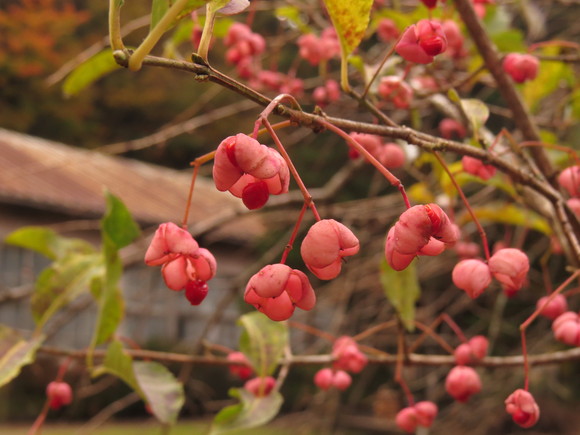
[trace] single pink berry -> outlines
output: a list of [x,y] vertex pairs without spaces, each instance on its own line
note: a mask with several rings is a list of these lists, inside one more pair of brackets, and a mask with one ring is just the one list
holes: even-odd
[[315,295],[306,275],[302,272],[282,264],[275,264],[266,266],[250,278],[245,291],[244,300],[273,320],[278,321],[286,320],[291,317],[296,307],[309,311],[314,307],[316,300]]
[[51,409],[56,410],[60,409],[63,406],[69,405],[72,401],[72,390],[69,384],[65,382],[53,381],[48,384],[46,388],[46,394],[49,400],[49,405]]
[[511,53],[506,55],[503,61],[503,70],[510,75],[515,82],[521,83],[535,79],[538,73],[539,65],[539,60],[535,56],[528,54]]
[[437,0],[421,0],[421,1],[427,8],[431,9],[435,8],[437,4]]
[[335,80],[330,79],[325,82],[324,86],[320,86],[314,89],[313,94],[313,98],[316,104],[320,106],[320,107],[324,107],[333,102],[339,100],[341,95],[340,86]]
[[454,354],[455,363],[460,366],[463,365],[467,365],[471,363],[472,352],[469,343],[462,343],[455,349]]
[[413,407],[407,407],[400,410],[397,414],[395,418],[395,422],[398,427],[404,431],[410,433],[415,433],[417,426],[417,410]]
[[[382,146],[382,140],[380,136],[375,135],[371,134],[359,133],[350,133],[349,136],[353,138],[357,142],[367,151],[376,158],[379,158],[380,150]],[[359,156],[359,153],[353,149],[356,152],[350,155],[351,158],[355,158]]]
[[463,169],[465,172],[480,178],[484,180],[488,180],[495,175],[496,169],[493,165],[485,165],[481,160],[468,156],[463,156],[461,161]]
[[524,285],[529,269],[529,261],[527,255],[519,249],[511,248],[506,248],[499,250],[492,255],[489,261],[489,268],[494,278],[502,284],[504,291],[509,297],[513,296]]
[[396,169],[402,167],[405,163],[406,158],[403,150],[398,144],[394,143],[386,143],[380,148],[378,160],[382,164],[389,169]]
[[455,21],[451,20],[446,20],[442,22],[442,27],[446,37],[448,45],[446,52],[449,56],[455,59],[463,57],[467,54],[467,52],[464,47],[464,37],[458,25]]
[[427,428],[431,427],[438,413],[438,408],[436,404],[430,401],[420,401],[414,405],[417,415],[417,421],[419,426],[427,427]]
[[555,319],[552,324],[552,329],[557,340],[571,346],[580,347],[580,317],[576,312],[569,311],[562,314]]
[[513,421],[523,428],[528,428],[534,426],[537,422],[539,420],[540,412],[539,408],[533,397],[529,392],[522,389],[518,389],[505,400],[506,410],[512,417]]
[[460,402],[467,402],[471,396],[481,391],[482,386],[480,378],[476,371],[472,368],[468,366],[455,366],[449,373],[446,379],[445,386],[447,392],[456,400]]
[[337,388],[338,390],[343,391],[350,387],[352,380],[351,376],[346,372],[342,370],[336,370],[334,374],[333,383],[333,387]]
[[573,211],[576,216],[580,217],[580,198],[569,198],[566,202],[569,208]]
[[329,368],[323,368],[316,373],[314,377],[314,382],[317,387],[323,390],[329,390],[333,385],[333,379],[334,377],[333,370]]
[[192,236],[185,230],[172,223],[163,223],[158,227],[145,255],[145,263],[150,266],[162,266],[162,275],[168,288],[178,291],[183,289],[192,281],[207,281],[214,277],[216,272],[216,261],[212,254],[205,248],[201,248]]
[[464,126],[458,121],[452,118],[444,118],[439,124],[438,128],[440,132],[442,137],[446,139],[453,139],[454,137],[458,139],[463,139],[466,135],[466,130]]
[[227,355],[227,361],[244,363],[246,365],[230,365],[229,368],[230,373],[238,377],[242,380],[248,379],[253,373],[253,369],[250,365],[249,361],[245,355],[241,352],[232,352]]
[[458,241],[454,247],[456,252],[459,257],[465,259],[477,257],[480,253],[480,246],[474,242]]
[[558,183],[568,192],[571,197],[580,197],[580,166],[572,166],[563,170],[558,177]]
[[395,48],[396,52],[407,61],[422,64],[427,64],[432,62],[435,56],[445,51],[447,47],[447,42],[445,34],[440,23],[434,20],[420,20],[417,24],[409,26],[403,33]]
[[460,261],[454,268],[452,274],[453,283],[459,288],[464,291],[473,299],[478,298],[490,284],[492,280],[490,269],[483,261],[476,259],[466,259]]
[[275,379],[269,375],[265,377],[257,377],[249,380],[245,383],[244,388],[255,396],[258,397],[264,397],[269,395],[273,389],[276,383]]
[[193,305],[198,305],[204,300],[207,295],[208,291],[208,284],[204,281],[198,280],[194,280],[188,282],[185,287],[185,296],[188,301]]
[[384,99],[393,103],[397,108],[406,109],[410,107],[413,97],[413,91],[411,87],[399,77],[395,76],[385,76],[380,79],[378,90],[379,95]]
[[394,41],[398,38],[400,33],[394,21],[388,18],[384,18],[379,21],[377,29],[377,34],[380,40],[386,42],[390,42]]
[[545,296],[541,298],[537,301],[536,308],[541,310],[539,314],[549,319],[554,320],[562,314],[567,311],[568,307],[567,301],[566,297],[561,294],[557,294],[546,306],[546,303],[551,296]]
[[304,262],[310,271],[320,279],[328,280],[336,277],[340,273],[342,265],[343,258],[354,255],[359,251],[360,245],[358,240],[354,234],[344,225],[332,219],[324,219],[312,225],[304,239],[301,246],[301,254]]
[[468,342],[469,346],[470,345],[473,356],[477,359],[483,359],[487,354],[488,349],[489,345],[489,341],[486,337],[481,335],[478,335],[471,338]]
[[335,370],[344,370],[353,373],[358,373],[364,369],[368,362],[368,357],[359,350],[356,342],[351,337],[343,336],[336,340],[333,346],[332,355],[335,359],[333,366]]

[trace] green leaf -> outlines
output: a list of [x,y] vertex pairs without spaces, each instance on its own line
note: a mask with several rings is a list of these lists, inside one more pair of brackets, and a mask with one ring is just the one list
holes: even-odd
[[44,340],[45,336],[41,335],[37,336],[28,341],[21,338],[18,332],[4,325],[0,325],[0,355],[2,355],[0,359],[0,387],[8,383],[20,373],[22,367],[33,362],[36,352]]
[[238,323],[243,326],[244,330],[240,338],[240,350],[247,356],[257,375],[262,377],[271,375],[275,370],[288,342],[288,330],[285,324],[271,320],[262,313],[256,311],[239,317]]
[[127,246],[137,238],[140,234],[140,230],[130,213],[124,204],[119,198],[107,191],[105,192],[106,202],[106,212],[101,221],[101,226],[103,237],[107,237],[115,245],[118,250]]
[[[552,235],[552,230],[549,223],[542,217],[528,209],[521,208],[513,204],[489,203],[486,206],[474,208],[472,208],[479,220],[512,225],[533,229],[547,235]],[[458,219],[458,224],[462,225],[471,220],[467,212]]]
[[340,41],[344,60],[359,45],[364,35],[369,23],[371,9],[373,4],[373,0],[324,0],[327,9]]
[[72,251],[85,252],[83,253],[93,252],[94,248],[88,243],[80,239],[65,238],[60,236],[52,230],[47,228],[32,226],[23,227],[9,234],[3,242],[23,248],[32,250],[53,260],[63,256]]
[[[570,66],[562,62],[542,61],[540,63],[537,77],[533,80],[527,82],[522,85],[522,93],[525,101],[534,113],[541,107],[541,103],[544,98],[551,94],[556,90],[561,87],[563,82],[573,84],[575,79],[574,73]],[[559,54],[559,49],[554,47],[547,47],[541,52],[546,55],[555,55]]]
[[64,82],[63,87],[63,91],[66,96],[72,96],[78,93],[91,84],[102,77],[120,67],[116,62],[112,54],[112,50],[108,48],[95,55],[74,69],[68,76]]
[[481,100],[475,99],[461,99],[460,101],[462,108],[466,115],[472,126],[473,131],[476,135],[480,128],[484,126],[489,117],[490,113],[488,107]]
[[494,34],[491,39],[495,44],[500,52],[506,53],[513,52],[525,52],[527,48],[523,33],[519,30],[515,29],[510,29],[505,31]]
[[96,253],[86,254],[71,253],[65,257],[56,261],[41,273],[37,279],[34,293],[31,299],[31,307],[33,316],[39,328],[55,313],[66,304],[78,296],[83,292],[88,290],[93,280],[104,275],[103,261],[102,256]]
[[142,397],[143,397],[143,393],[140,389],[134,371],[132,358],[124,351],[122,343],[118,341],[114,341],[108,346],[103,365],[94,369],[92,375],[95,376],[99,376],[105,373],[108,373],[118,377]]
[[150,30],[152,30],[166,13],[170,6],[170,0],[152,0]]
[[140,361],[133,363],[133,370],[139,386],[147,402],[150,406],[152,411],[158,420],[166,424],[175,424],[176,420],[185,400],[183,386],[166,367],[156,362],[146,362]]
[[239,398],[240,403],[235,405],[229,406],[221,410],[216,416],[209,435],[216,435],[255,427],[263,425],[269,422],[278,414],[283,402],[283,398],[279,392],[273,391],[267,397],[257,397],[250,393],[244,389],[231,389],[229,393],[232,397]]
[[421,292],[415,266],[414,260],[407,268],[400,272],[396,271],[389,266],[385,259],[383,259],[380,266],[380,280],[387,298],[396,310],[403,324],[408,331],[412,332],[415,327],[414,323],[415,317],[415,304],[419,297]]
[[184,8],[181,12],[178,13],[176,20],[177,23],[177,21],[189,16],[194,11],[206,5],[209,1],[210,0],[188,0]]
[[301,10],[294,6],[284,6],[282,7],[278,7],[275,11],[275,16],[280,20],[286,20],[296,27],[300,32],[304,34],[308,33],[312,33],[312,29],[307,25],[303,18],[303,14]]

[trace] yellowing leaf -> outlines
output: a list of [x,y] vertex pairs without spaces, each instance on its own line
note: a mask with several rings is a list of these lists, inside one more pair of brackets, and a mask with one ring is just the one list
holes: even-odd
[[[548,222],[536,213],[513,204],[488,203],[487,206],[474,208],[474,212],[480,221],[490,221],[494,223],[502,223],[512,225],[520,226],[536,230],[547,235],[551,235],[552,231]],[[459,218],[457,223],[461,226],[472,218],[466,213]]]
[[364,35],[369,23],[371,8],[374,0],[324,0],[327,9],[340,40],[344,58],[353,51],[358,46]]

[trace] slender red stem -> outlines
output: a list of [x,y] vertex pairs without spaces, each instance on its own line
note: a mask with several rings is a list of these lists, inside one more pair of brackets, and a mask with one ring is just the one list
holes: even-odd
[[186,204],[185,210],[182,222],[182,228],[187,229],[188,218],[191,205],[191,201],[194,189],[195,181],[196,180],[200,165],[198,164],[194,164],[194,168],[191,181],[187,199]]
[[445,322],[454,332],[463,344],[467,342],[467,340],[461,329],[457,324],[447,313],[443,313],[441,316],[443,322]]
[[260,115],[259,121],[262,123],[272,138],[282,156],[288,165],[290,171],[304,197],[305,203],[311,210],[317,221],[322,220],[316,208],[311,195],[303,182],[290,157],[268,120]]
[[528,47],[528,52],[531,52],[537,49],[537,48],[554,46],[559,47],[572,48],[580,51],[580,44],[574,42],[562,40],[552,40],[550,41],[545,41],[532,44]]
[[580,269],[577,269],[572,275],[561,284],[558,288],[553,291],[542,306],[538,307],[530,317],[520,325],[520,329],[522,345],[522,350],[524,362],[524,374],[525,390],[528,391],[529,383],[529,365],[525,332],[528,326],[534,321],[547,305],[573,281],[580,275]]
[[400,385],[404,392],[408,402],[409,406],[414,406],[414,399],[412,394],[404,378],[402,373],[405,354],[404,348],[405,348],[403,329],[400,326],[398,334],[397,359],[395,375],[395,381]]
[[285,248],[280,261],[281,264],[285,264],[288,254],[292,250],[294,242],[305,213],[309,205],[305,202],[304,203],[301,210],[288,243]]
[[403,185],[400,180],[396,177],[357,141],[341,129],[337,127],[325,120],[319,120],[319,123],[329,130],[339,135],[346,141],[348,145],[354,148],[358,153],[362,155],[388,180],[391,185],[398,188],[402,196],[407,209],[411,207],[410,202]]
[[471,207],[466,197],[461,188],[457,182],[454,176],[438,152],[434,152],[435,156],[443,168],[450,178],[452,183],[456,189],[464,204],[467,210],[475,224],[481,237],[485,255],[487,262],[490,258],[490,254],[487,237],[484,229],[472,208]]
[[439,335],[426,325],[422,324],[421,322],[415,321],[415,325],[429,336],[430,336],[446,351],[451,354],[454,354],[454,349]]

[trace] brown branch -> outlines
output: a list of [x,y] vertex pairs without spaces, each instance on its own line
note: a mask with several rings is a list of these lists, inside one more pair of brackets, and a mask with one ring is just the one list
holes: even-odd
[[[235,364],[223,357],[189,355],[184,354],[133,349],[125,349],[126,353],[136,359],[144,359],[175,363],[213,365],[231,365]],[[530,355],[528,359],[530,366],[553,364],[558,364],[570,361],[580,360],[580,348],[573,348],[563,351],[550,352],[542,354]],[[455,365],[454,355],[427,355],[410,353],[405,361],[405,365],[438,366],[448,366]],[[280,364],[301,365],[326,365],[332,363],[334,357],[330,354],[322,355],[292,355],[281,360]],[[523,363],[523,355],[516,356],[488,357],[474,363],[473,365],[487,367],[520,367]],[[57,356],[66,356],[83,361],[86,357],[87,350],[74,350],[43,346],[38,351],[42,353]],[[379,354],[368,355],[369,362],[376,364],[392,365],[397,363],[397,355]],[[93,354],[95,359],[101,359],[105,358],[106,350],[98,349]]]
[[[466,26],[488,69],[494,78],[506,103],[512,112],[515,125],[519,129],[526,140],[540,141],[540,136],[538,130],[532,119],[526,106],[522,100],[512,81],[503,69],[500,55],[488,35],[476,13],[470,0],[455,0],[456,8]],[[554,169],[547,155],[543,149],[531,150],[532,157],[541,171],[548,179],[552,180],[555,173]]]

